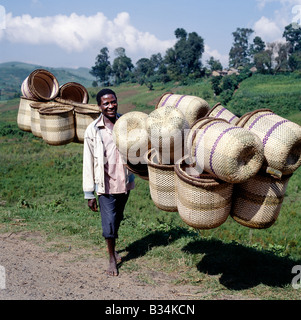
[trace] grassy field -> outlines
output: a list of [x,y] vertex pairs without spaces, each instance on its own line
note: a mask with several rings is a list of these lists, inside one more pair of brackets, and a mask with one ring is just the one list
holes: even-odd
[[[150,196],[148,182],[136,177],[136,188],[131,195],[125,213],[126,219],[122,222],[118,247],[126,256],[126,260],[122,266],[122,272],[130,272],[138,269],[142,265],[147,268],[178,275],[177,284],[193,284],[201,292],[209,291],[207,299],[215,299],[228,294],[249,299],[300,299],[300,290],[292,289],[292,267],[301,264],[301,209],[300,195],[301,172],[299,168],[291,178],[279,218],[271,228],[264,230],[249,229],[240,225],[230,217],[221,227],[211,230],[196,230],[188,226],[182,221],[177,213],[169,213],[157,209]],[[101,225],[99,214],[89,211],[82,192],[82,145],[73,143],[65,146],[54,147],[28,133],[19,130],[16,123],[18,98],[0,105],[0,175],[0,232],[15,232],[25,230],[39,231],[50,241],[56,240],[57,245],[52,250],[67,250],[62,239],[66,239],[75,247],[85,247],[98,246],[103,255],[107,254],[101,234]],[[114,88],[118,94],[122,112],[133,110],[151,112],[162,93],[169,91],[206,97],[211,106],[216,103],[210,85],[206,81],[187,87],[170,87],[157,84],[154,91],[149,92],[146,87],[131,85]],[[95,100],[96,89],[90,89],[91,103]]]

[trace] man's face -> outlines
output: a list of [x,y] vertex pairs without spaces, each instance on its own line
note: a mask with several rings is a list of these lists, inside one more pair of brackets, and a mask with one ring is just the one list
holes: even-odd
[[118,106],[117,99],[113,94],[108,94],[101,97],[101,103],[100,108],[104,116],[110,119],[114,119],[116,118]]

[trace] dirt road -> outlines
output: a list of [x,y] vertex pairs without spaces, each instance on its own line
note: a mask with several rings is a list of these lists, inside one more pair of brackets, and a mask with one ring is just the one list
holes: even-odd
[[[193,286],[185,286],[173,285],[171,276],[163,273],[146,270],[140,270],[136,272],[120,271],[119,277],[110,277],[104,272],[108,261],[101,257],[95,252],[70,248],[66,251],[61,253],[49,251],[49,247],[40,234],[31,232],[22,232],[20,233],[12,233],[0,234],[0,265],[5,272],[5,289],[0,287],[0,300],[180,300],[201,299],[208,295],[208,291],[203,294],[196,293],[197,288]],[[140,279],[143,272],[145,277],[152,279],[152,285]]]

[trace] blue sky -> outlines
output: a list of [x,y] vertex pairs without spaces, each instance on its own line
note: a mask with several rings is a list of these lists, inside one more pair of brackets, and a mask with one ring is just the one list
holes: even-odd
[[0,0],[0,62],[19,61],[37,64],[52,67],[90,67],[94,65],[95,59],[101,48],[108,46],[111,60],[115,59],[114,50],[119,47],[125,48],[127,54],[135,65],[138,59],[144,57],[149,58],[152,54],[160,52],[163,56],[167,48],[172,47],[176,40],[173,32],[178,28],[183,28],[188,32],[196,32],[204,39],[205,45],[204,63],[212,56],[221,61],[224,67],[227,67],[229,53],[233,40],[232,32],[239,28],[251,28],[255,31],[254,35],[261,36],[265,42],[283,41],[282,36],[285,26],[292,23],[293,19],[298,20],[301,12],[301,0],[165,0],[83,0],[79,1],[57,0],[48,1],[42,0]]

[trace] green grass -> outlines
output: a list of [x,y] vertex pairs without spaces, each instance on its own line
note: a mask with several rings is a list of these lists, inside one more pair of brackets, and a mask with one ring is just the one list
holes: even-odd
[[[136,177],[136,188],[132,192],[125,211],[125,219],[122,223],[117,247],[125,257],[120,272],[130,272],[143,268],[166,272],[176,276],[176,284],[194,284],[197,292],[206,293],[204,299],[218,299],[228,294],[240,297],[266,299],[300,299],[300,290],[292,289],[291,282],[294,275],[291,272],[294,265],[301,265],[301,235],[300,231],[301,221],[301,172],[299,168],[290,180],[279,218],[271,228],[264,230],[249,229],[238,224],[230,217],[221,227],[211,230],[196,230],[186,225],[180,218],[178,213],[169,213],[158,209],[151,199],[148,182]],[[73,143],[68,145],[55,147],[47,145],[44,141],[18,129],[16,122],[17,114],[16,106],[18,99],[0,105],[0,232],[14,232],[28,230],[41,232],[47,240],[58,242],[56,249],[61,251],[60,239],[66,239],[74,247],[99,247],[102,254],[106,254],[104,242],[101,235],[101,224],[99,213],[94,213],[88,209],[82,190],[82,145]],[[149,92],[146,87],[128,86],[121,86],[115,89],[121,97],[127,97],[126,104],[141,104],[149,111],[154,107],[153,102],[163,93],[170,90],[184,94],[197,94],[201,96],[210,90],[208,83],[204,82],[193,86],[168,88],[157,84],[154,91]],[[210,96],[210,104],[214,105],[214,98]],[[149,283],[152,279],[144,279]]]
[[300,103],[301,95],[300,87],[301,83],[301,78],[293,74],[273,76],[274,75],[264,75],[256,74],[241,83],[239,90],[235,93],[232,99],[228,104],[229,108],[235,111],[240,116],[247,112],[259,109],[266,108],[270,109],[279,115],[290,116],[301,111]]

